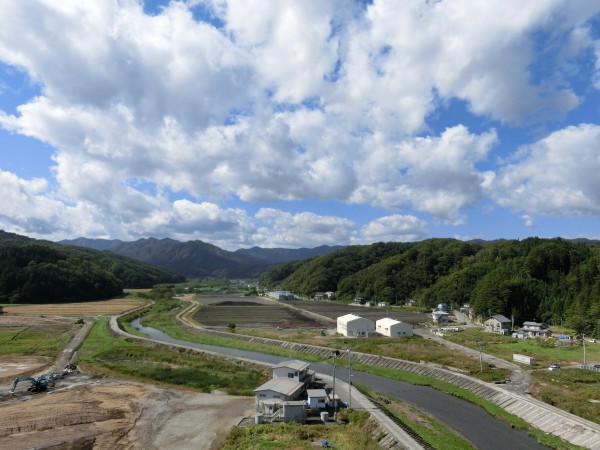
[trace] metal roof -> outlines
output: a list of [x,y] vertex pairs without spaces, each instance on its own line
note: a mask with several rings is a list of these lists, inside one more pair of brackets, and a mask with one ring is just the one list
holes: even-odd
[[309,398],[312,397],[312,398],[323,397],[327,397],[327,394],[325,389],[307,389],[307,394]]
[[309,367],[311,365],[310,364],[300,360],[287,360],[289,361],[284,361],[279,363],[274,366],[273,365],[273,369],[280,368],[288,368],[293,369],[297,371],[301,371]]
[[511,323],[511,320],[502,315],[495,315],[490,318],[502,323]]
[[383,318],[378,320],[377,320],[376,324],[379,326],[383,326],[387,325],[389,326],[397,324],[403,324],[403,322],[390,318]]
[[358,320],[362,321],[366,321],[372,324],[375,324],[372,320],[365,318],[352,314],[347,314],[337,318],[337,322],[340,323],[350,323],[350,322]]
[[269,390],[288,396],[292,396],[303,388],[304,384],[289,378],[275,378],[268,381],[259,387],[254,390],[254,392],[265,391]]

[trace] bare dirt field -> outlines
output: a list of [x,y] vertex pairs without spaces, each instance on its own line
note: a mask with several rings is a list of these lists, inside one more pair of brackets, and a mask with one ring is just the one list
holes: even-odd
[[81,375],[72,375],[60,381],[46,392],[32,394],[26,391],[26,386],[18,386],[16,396],[8,395],[8,386],[0,386],[0,447],[14,450],[30,448],[75,449],[215,449],[228,430],[244,417],[251,416],[254,410],[254,399],[247,397],[235,397],[223,395],[199,394],[121,380],[95,379]]
[[92,302],[49,304],[24,305],[8,306],[4,307],[4,312],[8,314],[28,314],[45,315],[68,316],[87,316],[110,315],[117,315],[136,308],[143,305],[146,302],[138,299],[124,298]]
[[0,357],[0,384],[5,383],[11,383],[14,377],[19,376],[27,376],[42,372],[53,364],[53,358],[42,356],[20,356],[4,355]]

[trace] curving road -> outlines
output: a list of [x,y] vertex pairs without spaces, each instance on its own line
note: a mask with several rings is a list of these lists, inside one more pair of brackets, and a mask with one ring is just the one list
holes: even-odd
[[[412,385],[363,372],[353,371],[352,378],[353,382],[365,385],[386,395],[411,404],[431,414],[461,434],[478,448],[486,450],[504,450],[508,448],[516,448],[524,450],[547,448],[539,444],[524,431],[514,429],[504,422],[491,416],[482,408],[447,394],[428,387]],[[137,329],[156,340],[167,343],[176,344],[272,364],[276,364],[289,358],[256,352],[216,346],[199,344],[175,339],[156,329],[149,327],[142,327],[137,319],[133,324]],[[311,367],[319,373],[333,376],[333,366],[328,363],[311,363]],[[336,372],[336,377],[348,381],[348,371],[343,369]]]

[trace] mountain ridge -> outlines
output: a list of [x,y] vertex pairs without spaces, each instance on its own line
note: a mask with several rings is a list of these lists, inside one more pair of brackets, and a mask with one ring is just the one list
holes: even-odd
[[228,278],[257,278],[263,273],[271,269],[276,265],[296,260],[307,259],[328,254],[343,248],[343,246],[320,246],[312,249],[306,248],[294,249],[253,247],[249,249],[241,249],[231,252],[200,240],[195,240],[182,242],[171,238],[158,238],[152,237],[129,241],[98,239],[80,237],[75,239],[58,241],[59,244],[88,248],[103,251],[108,251],[171,270],[190,278],[203,278],[207,277]]

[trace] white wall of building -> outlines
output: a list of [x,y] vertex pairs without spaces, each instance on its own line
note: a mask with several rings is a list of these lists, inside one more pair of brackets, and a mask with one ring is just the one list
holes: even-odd
[[413,329],[412,325],[403,322],[387,318],[377,320],[376,325],[376,332],[384,336],[391,337],[396,337],[413,336]]
[[337,318],[337,333],[349,337],[367,337],[373,335],[375,332],[375,323],[368,319],[357,316],[353,314],[346,314],[348,315],[341,316]]

